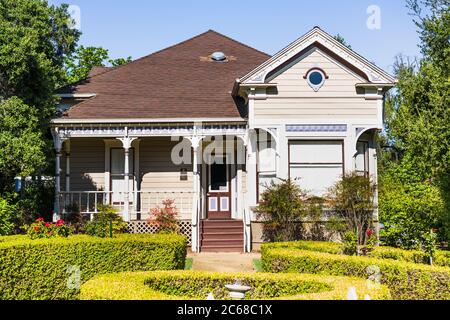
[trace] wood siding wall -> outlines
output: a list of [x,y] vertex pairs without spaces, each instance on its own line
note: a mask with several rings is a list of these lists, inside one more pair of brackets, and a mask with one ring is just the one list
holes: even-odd
[[[344,67],[335,62],[317,50],[312,52],[301,60],[270,80],[278,85],[278,92],[273,94],[269,92],[267,100],[255,100],[255,119],[272,119],[283,120],[308,119],[318,119],[331,116],[335,119],[351,119],[355,118],[376,119],[377,115],[377,101],[365,100],[364,95],[358,94],[355,85],[363,81]],[[315,92],[309,85],[304,77],[309,70],[315,67],[323,69],[329,77],[319,91]]]

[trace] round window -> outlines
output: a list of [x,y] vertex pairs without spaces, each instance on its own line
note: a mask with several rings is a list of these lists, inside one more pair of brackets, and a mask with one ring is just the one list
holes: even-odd
[[317,69],[313,69],[308,72],[307,77],[306,77],[309,84],[315,91],[318,91],[320,88],[324,83],[326,78],[325,74],[321,71]]

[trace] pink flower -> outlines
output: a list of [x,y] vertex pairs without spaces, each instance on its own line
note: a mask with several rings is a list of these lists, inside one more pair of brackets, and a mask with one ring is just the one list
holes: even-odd
[[65,224],[64,220],[59,220],[56,222],[56,226],[59,227],[63,226]]
[[46,223],[45,226],[46,228],[50,228],[51,227],[51,223]]
[[35,221],[37,222],[44,222],[44,219],[42,218],[40,218]]

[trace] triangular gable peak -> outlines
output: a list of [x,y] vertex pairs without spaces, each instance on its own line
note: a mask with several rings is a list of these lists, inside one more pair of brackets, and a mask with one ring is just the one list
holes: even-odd
[[345,46],[317,26],[309,32],[292,43],[265,62],[237,81],[241,84],[254,85],[267,83],[277,71],[283,68],[314,48],[318,49],[347,67],[364,80],[364,82],[376,84],[393,84],[397,81],[395,78],[355,52]]

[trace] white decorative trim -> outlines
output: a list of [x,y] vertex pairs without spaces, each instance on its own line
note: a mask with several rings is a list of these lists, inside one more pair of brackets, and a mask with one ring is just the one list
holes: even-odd
[[86,99],[91,98],[96,96],[96,94],[94,93],[80,93],[76,94],[57,94],[57,96],[61,98],[74,99]]
[[240,82],[247,84],[250,83],[263,83],[269,73],[277,68],[290,59],[310,46],[317,42],[324,46],[343,59],[352,64],[366,74],[367,78],[372,82],[389,83],[395,83],[396,79],[392,76],[370,62],[369,61],[340,43],[331,36],[316,26],[315,28],[280,51],[271,58],[240,79]]

